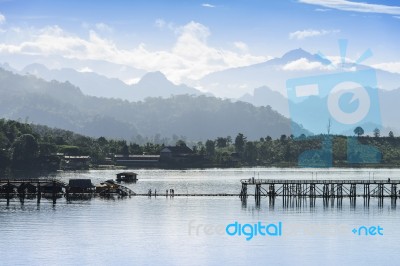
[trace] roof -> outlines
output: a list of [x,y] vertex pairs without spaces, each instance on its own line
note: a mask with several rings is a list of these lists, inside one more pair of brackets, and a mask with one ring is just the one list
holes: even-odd
[[162,149],[161,152],[161,153],[166,152],[171,152],[175,154],[192,154],[193,152],[189,147],[185,146],[181,145],[183,146],[168,146]]
[[91,188],[95,186],[91,183],[91,179],[70,179],[69,182],[69,187],[78,188]]
[[122,175],[130,175],[137,176],[137,173],[131,172],[120,172],[122,173],[118,173],[117,176]]

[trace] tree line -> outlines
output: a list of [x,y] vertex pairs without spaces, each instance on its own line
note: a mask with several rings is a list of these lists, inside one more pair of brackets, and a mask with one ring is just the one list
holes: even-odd
[[[374,131],[374,136],[362,136],[364,132],[357,128],[354,133],[356,141],[361,145],[359,149],[348,151],[349,137],[339,135],[295,136],[282,135],[275,139],[269,136],[263,137],[257,140],[249,140],[242,132],[233,137],[229,136],[189,143],[179,139],[175,145],[188,145],[196,155],[200,155],[209,166],[262,166],[293,167],[298,165],[298,158],[302,153],[312,150],[320,150],[316,157],[322,157],[331,152],[332,156],[332,166],[346,166],[355,161],[348,158],[367,156],[362,147],[369,146],[376,148],[381,154],[377,166],[400,166],[400,139],[390,132],[388,136],[381,136],[379,130]],[[0,119],[0,169],[12,168],[10,169],[57,170],[60,166],[61,154],[72,156],[90,156],[92,165],[98,165],[117,154],[127,155],[132,154],[140,154],[159,155],[165,145],[148,142],[142,145],[124,140],[88,137],[64,130],[51,128],[44,126],[30,124],[12,120]],[[323,143],[328,136],[332,146],[324,147]],[[317,160],[321,158],[310,158]]]

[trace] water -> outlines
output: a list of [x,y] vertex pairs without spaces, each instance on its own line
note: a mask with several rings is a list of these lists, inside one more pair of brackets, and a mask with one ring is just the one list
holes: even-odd
[[[309,200],[283,208],[282,198],[277,198],[273,207],[263,198],[259,207],[255,205],[253,198],[249,198],[245,207],[237,197],[152,197],[131,197],[133,198],[108,200],[100,198],[84,201],[73,201],[68,203],[63,199],[58,200],[55,206],[44,198],[39,206],[35,200],[26,200],[23,205],[14,198],[8,207],[2,198],[0,202],[0,265],[210,265],[321,265],[391,265],[396,264],[400,253],[398,246],[400,235],[398,228],[400,210],[387,199],[381,207],[376,199],[371,199],[369,207],[364,207],[363,198],[358,198],[355,207],[350,204],[349,199],[344,199],[342,206],[337,206],[336,201],[325,207],[321,199],[316,199],[316,207],[310,207]],[[139,182],[128,186],[137,193],[145,193],[149,188],[165,193],[166,189],[174,188],[175,193],[240,193],[240,179],[247,179],[252,176],[263,178],[278,178],[375,179],[400,178],[400,170],[348,169],[313,170],[309,169],[253,169],[222,169],[175,171],[157,170],[137,170]],[[245,236],[228,236],[224,231],[226,226],[236,221],[240,223],[283,223],[282,237],[256,236],[247,241]],[[58,173],[56,177],[66,181],[70,178],[90,178],[96,183],[112,178],[119,171],[88,171],[90,172]],[[352,234],[351,230],[362,225],[383,227],[383,235],[368,236]]]

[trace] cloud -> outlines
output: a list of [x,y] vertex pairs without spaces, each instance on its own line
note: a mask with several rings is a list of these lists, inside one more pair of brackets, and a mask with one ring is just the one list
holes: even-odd
[[85,67],[80,69],[77,71],[84,73],[89,73],[94,71],[92,69],[88,67]]
[[208,39],[211,34],[210,30],[202,24],[192,21],[183,26],[175,28],[176,40],[173,45],[162,50],[152,50],[147,48],[146,44],[142,43],[134,47],[121,49],[112,39],[102,37],[94,30],[88,30],[88,37],[82,37],[68,32],[56,25],[38,29],[24,28],[17,38],[0,43],[0,55],[13,54],[33,55],[46,57],[51,56],[59,56],[70,59],[91,60],[101,60],[133,67],[150,71],[161,71],[166,74],[169,79],[177,83],[181,82],[184,78],[193,79],[198,79],[212,72],[234,67],[244,66],[265,61],[271,58],[264,56],[257,56],[246,53],[241,53],[208,45]]
[[202,7],[211,8],[215,8],[215,5],[213,5],[208,3],[204,3],[203,2]]
[[296,31],[288,34],[290,39],[294,39],[301,40],[306,38],[320,36],[335,33],[341,32],[338,30],[322,30],[306,29],[308,30]]
[[372,65],[372,67],[383,70],[393,73],[400,73],[400,62],[388,62],[384,63],[381,63]]
[[282,67],[283,70],[288,71],[304,71],[317,70],[326,70],[330,68],[328,66],[324,66],[322,63],[318,62],[312,62],[305,58],[301,58],[301,59],[296,60],[288,63]]
[[97,23],[95,26],[97,30],[105,32],[111,32],[113,31],[112,27],[111,27],[108,25],[104,23]]
[[332,10],[330,9],[316,8],[315,11],[320,12],[326,12]]
[[164,29],[164,28],[169,30],[175,33],[177,33],[180,27],[178,27],[172,22],[168,22],[164,20],[159,18],[160,19],[156,19],[154,23],[155,27],[159,28],[160,29]]
[[154,24],[155,24],[156,27],[161,29],[164,28],[167,23],[162,19],[157,19]]
[[400,16],[393,16],[394,18],[399,19],[400,19]]
[[356,2],[344,0],[299,0],[300,3],[322,6],[327,8],[331,8],[346,11],[350,11],[368,13],[376,13],[396,15],[400,15],[400,6],[392,6],[377,4],[371,4],[363,2]]
[[248,45],[246,43],[239,41],[233,43],[235,47],[242,51],[243,52],[248,52]]
[[6,20],[5,16],[1,13],[0,14],[0,25],[5,23],[6,21]]

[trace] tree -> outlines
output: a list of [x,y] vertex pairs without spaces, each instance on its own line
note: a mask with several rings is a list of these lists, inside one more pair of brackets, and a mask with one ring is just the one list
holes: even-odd
[[373,132],[375,138],[379,138],[380,136],[380,130],[377,128],[375,128]]
[[364,134],[364,129],[361,127],[359,126],[354,129],[354,133],[359,137]]
[[186,145],[185,141],[183,140],[179,140],[176,142],[176,146],[185,147]]
[[35,161],[38,157],[39,153],[39,146],[37,141],[33,135],[29,134],[25,134],[17,138],[13,145],[13,154],[12,156],[15,166],[20,167],[30,166],[34,165]]
[[245,147],[244,153],[244,157],[247,163],[252,164],[252,165],[256,164],[257,156],[257,148],[255,144],[253,142],[249,141],[250,142],[246,142]]
[[211,157],[213,157],[215,153],[215,142],[211,140],[207,140],[205,145],[206,147],[206,154]]
[[390,131],[389,133],[389,137],[392,138],[394,138],[394,134],[393,131]]
[[227,139],[222,137],[218,137],[216,141],[216,145],[218,148],[222,148],[227,147]]
[[235,148],[236,152],[243,153],[246,140],[246,137],[241,133],[240,133],[236,136],[235,141]]

